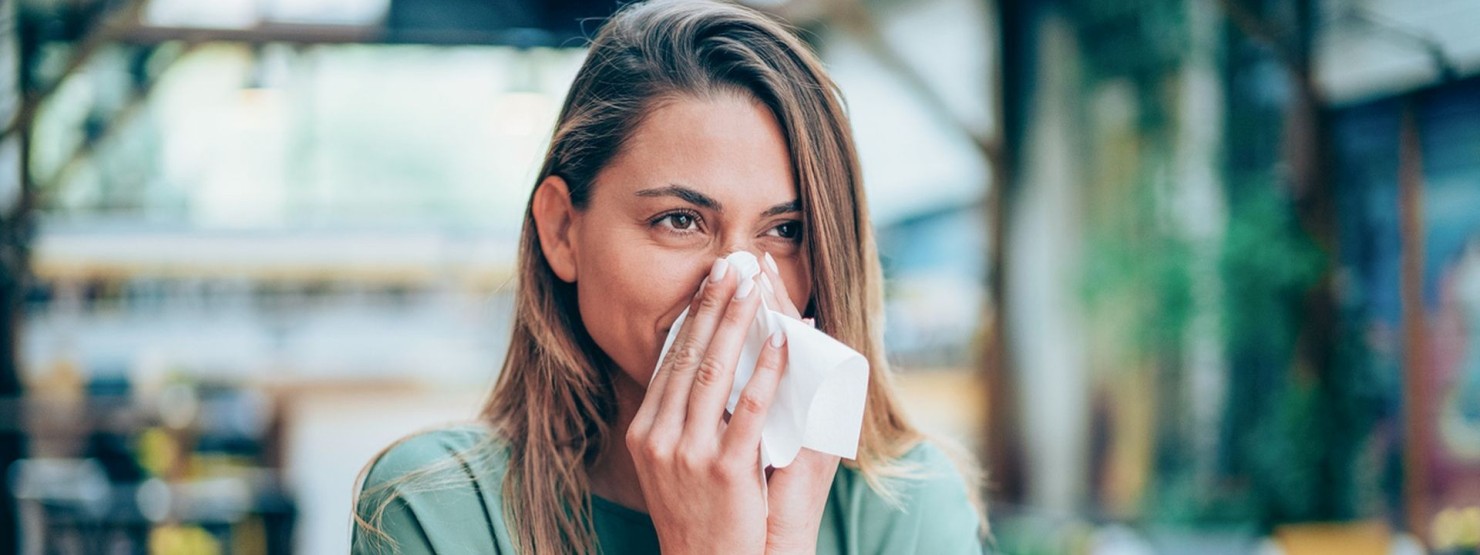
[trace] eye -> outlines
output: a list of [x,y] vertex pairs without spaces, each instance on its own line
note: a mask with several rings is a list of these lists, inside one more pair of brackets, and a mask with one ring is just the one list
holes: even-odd
[[661,215],[652,221],[652,225],[666,227],[675,232],[685,233],[693,231],[698,222],[698,215],[689,211],[676,211]]
[[801,227],[801,223],[796,221],[789,221],[772,228],[773,234],[779,237],[790,240],[794,240],[800,238]]

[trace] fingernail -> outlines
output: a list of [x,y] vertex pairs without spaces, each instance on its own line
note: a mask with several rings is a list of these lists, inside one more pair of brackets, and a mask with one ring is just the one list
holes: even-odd
[[779,270],[776,263],[771,255],[767,251],[764,255],[764,260],[768,268],[773,272],[779,274]]
[[785,333],[782,331],[778,331],[770,335],[769,342],[772,347],[780,347],[785,341]]
[[716,283],[722,280],[729,266],[727,260],[723,258],[719,258],[713,263],[708,281]]
[[802,318],[803,322],[815,328],[816,324],[815,319],[811,318]]
[[759,277],[767,293],[774,295],[775,291],[774,287],[769,279],[766,274],[760,274]]
[[754,288],[754,279],[742,279],[739,285],[736,293],[734,297],[737,300],[746,298]]

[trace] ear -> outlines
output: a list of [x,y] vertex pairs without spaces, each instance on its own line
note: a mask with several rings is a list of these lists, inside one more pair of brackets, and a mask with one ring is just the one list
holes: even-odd
[[576,248],[577,244],[572,228],[578,214],[571,201],[567,183],[560,176],[550,175],[541,182],[534,193],[532,212],[541,248],[548,264],[557,276],[565,282],[574,283],[577,278]]

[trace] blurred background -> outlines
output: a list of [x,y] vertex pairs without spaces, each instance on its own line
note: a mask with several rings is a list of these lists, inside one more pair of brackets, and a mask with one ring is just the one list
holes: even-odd
[[[995,551],[1014,554],[1477,553],[1480,527],[1480,4],[1472,0],[750,0],[745,3],[791,22],[817,50],[847,97],[887,276],[888,346],[912,413],[926,430],[962,441],[985,461]],[[379,449],[404,433],[473,416],[507,348],[516,233],[553,121],[589,37],[617,3],[591,0],[7,0],[0,3],[0,495],[0,553],[346,553],[355,475]]]

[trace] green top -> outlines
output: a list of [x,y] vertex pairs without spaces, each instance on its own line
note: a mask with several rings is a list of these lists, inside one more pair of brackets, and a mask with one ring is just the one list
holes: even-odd
[[[504,449],[482,449],[477,457],[469,457],[472,448],[491,439],[487,429],[469,426],[424,432],[398,442],[379,457],[369,469],[356,510],[357,517],[368,520],[387,495],[395,494],[380,516],[379,529],[395,542],[394,548],[354,527],[353,554],[383,553],[432,554],[515,553],[504,517],[504,499],[499,495],[508,460]],[[915,553],[942,555],[983,552],[976,510],[967,497],[964,480],[941,450],[923,441],[902,458],[918,468],[918,477],[902,481],[897,485],[902,503],[892,506],[869,488],[857,471],[844,466],[837,472],[822,519],[817,552],[824,554],[892,554]],[[648,515],[592,495],[593,524],[602,554],[658,553],[656,530]],[[430,480],[400,480],[410,473],[429,468],[452,471],[454,480],[439,476]]]

